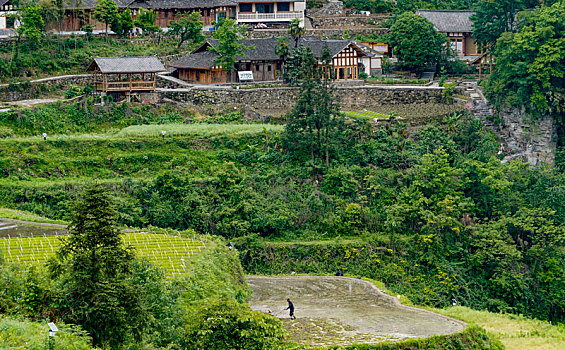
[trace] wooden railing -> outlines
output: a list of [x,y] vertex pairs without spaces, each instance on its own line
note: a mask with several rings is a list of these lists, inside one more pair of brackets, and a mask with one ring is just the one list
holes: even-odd
[[304,19],[304,13],[300,11],[294,12],[288,12],[266,13],[237,13],[237,21],[273,21],[277,20],[288,21],[297,18]]
[[111,81],[105,82],[101,81],[96,81],[96,90],[103,91],[128,91],[151,90],[155,90],[155,81],[118,81],[120,82]]

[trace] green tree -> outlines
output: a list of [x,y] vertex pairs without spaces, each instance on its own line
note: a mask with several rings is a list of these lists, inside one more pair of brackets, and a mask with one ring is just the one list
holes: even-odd
[[253,311],[246,305],[235,302],[219,299],[221,300],[208,300],[190,314],[186,321],[187,327],[186,337],[189,348],[217,350],[230,349],[260,350],[267,349],[284,349],[284,339],[287,335],[279,319],[269,316],[257,311]]
[[135,25],[140,28],[145,32],[155,33],[155,32],[159,31],[159,27],[155,24],[157,15],[154,10],[148,10],[141,8],[141,12],[137,16],[136,20],[134,22]]
[[341,136],[338,130],[343,126],[343,122],[339,115],[339,107],[332,94],[330,84],[330,77],[328,73],[327,60],[327,54],[322,55],[322,66],[318,66],[318,61],[314,56],[310,48],[306,47],[298,47],[289,58],[287,74],[291,81],[300,83],[300,93],[297,103],[290,113],[286,115],[287,123],[282,137],[284,146],[295,158],[304,160],[309,158],[313,165],[317,162],[329,165],[330,155],[336,153]]
[[120,231],[117,227],[117,214],[112,200],[101,185],[94,185],[85,189],[77,200],[69,228],[69,236],[62,243],[55,260],[51,261],[50,268],[52,276],[61,280],[62,290],[66,303],[64,310],[60,310],[65,320],[82,325],[93,338],[95,344],[114,347],[130,339],[139,339],[143,330],[145,315],[138,292],[131,283],[132,273],[131,267],[135,257],[131,247],[124,246],[120,236]]
[[281,64],[281,73],[284,78],[285,74],[286,60],[290,52],[290,50],[288,46],[288,42],[287,41],[283,39],[284,40],[279,40],[279,41],[275,49],[275,53],[280,57],[282,63]]
[[432,65],[437,63],[442,55],[442,51],[446,45],[446,37],[435,30],[432,23],[423,17],[410,12],[406,12],[398,17],[396,21],[390,29],[389,38],[391,46],[394,47],[395,52],[399,60],[405,68],[417,71],[422,71],[427,66]]
[[213,34],[213,38],[217,40],[218,42],[208,48],[209,50],[217,53],[220,55],[213,61],[218,65],[222,66],[229,73],[235,70],[235,65],[236,57],[240,57],[245,56],[245,51],[252,48],[250,47],[246,47],[242,40],[246,30],[246,26],[238,26],[235,20],[226,18]]
[[116,3],[112,0],[97,0],[96,7],[94,11],[94,18],[101,22],[105,24],[106,39],[108,35],[108,26],[112,23],[116,21],[119,15],[118,9]]
[[473,36],[476,40],[478,45],[487,48],[493,47],[500,36],[505,32],[513,32],[516,28],[516,15],[519,10],[523,10],[526,4],[524,0],[499,0],[495,1],[487,0],[481,0],[475,7],[476,12],[471,18],[473,25]]
[[44,35],[44,21],[42,15],[43,10],[39,5],[35,4],[36,5],[24,6],[23,8],[19,13],[19,17],[21,24],[17,29],[18,36],[26,38],[28,42],[32,47],[36,47],[41,41]]
[[116,18],[111,24],[111,28],[118,36],[123,37],[127,35],[134,26],[134,22],[129,8],[127,8],[119,14]]
[[300,39],[304,34],[304,28],[299,24],[301,24],[301,20],[299,18],[295,18],[290,22],[289,27],[289,34],[291,38],[295,41],[295,48],[299,47],[298,46],[298,43]]
[[507,104],[514,106],[525,106],[530,113],[534,115],[548,114],[553,116],[561,126],[565,120],[565,2],[560,2],[549,7],[541,6],[526,17],[524,24],[517,33],[504,33],[497,43],[497,48],[495,52],[497,66],[490,79],[487,89],[487,93],[490,99],[500,106]]
[[190,13],[186,13],[176,21],[170,22],[170,29],[167,33],[167,35],[173,35],[179,37],[179,41],[177,47],[181,47],[184,41],[188,41],[191,46],[193,46],[203,41],[204,37],[202,34],[202,30],[204,23],[200,20],[202,15],[198,12],[192,12]]

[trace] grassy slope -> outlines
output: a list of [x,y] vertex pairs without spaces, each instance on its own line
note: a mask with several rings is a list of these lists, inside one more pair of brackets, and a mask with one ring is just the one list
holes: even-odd
[[491,334],[500,340],[505,346],[507,350],[523,350],[527,349],[546,350],[552,350],[565,349],[565,325],[552,325],[546,322],[515,315],[507,314],[498,314],[485,311],[479,311],[464,307],[458,306],[445,309],[430,309],[433,311],[462,320],[468,323],[478,325],[484,328]]
[[[36,322],[16,320],[11,318],[0,318],[0,349],[21,349],[36,350],[47,349],[47,331],[48,329],[45,322]],[[90,338],[77,328],[58,323],[57,326],[60,330],[57,335],[53,343],[53,350],[83,350],[92,349],[90,342]]]

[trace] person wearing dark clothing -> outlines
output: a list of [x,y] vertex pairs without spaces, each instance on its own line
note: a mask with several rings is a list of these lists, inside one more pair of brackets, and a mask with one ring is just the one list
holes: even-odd
[[290,299],[287,298],[288,306],[285,310],[289,310],[290,312],[290,317],[292,320],[296,319],[295,315],[294,314],[294,306]]

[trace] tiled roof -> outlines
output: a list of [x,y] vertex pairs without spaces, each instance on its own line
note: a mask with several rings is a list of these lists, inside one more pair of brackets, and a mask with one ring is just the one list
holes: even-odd
[[129,0],[130,3],[128,7],[133,8],[180,8],[184,9],[199,8],[213,8],[225,6],[235,6],[236,2],[232,0]]
[[201,51],[185,55],[176,61],[170,64],[171,67],[178,68],[185,68],[206,69],[210,69],[215,66],[214,59],[219,56],[217,53],[210,51]]
[[[242,42],[248,47],[254,47],[245,51],[245,56],[235,58],[239,61],[273,61],[280,60],[280,56],[276,54],[276,48],[281,41],[273,37],[266,39],[246,39]],[[208,47],[212,46],[218,42],[215,40],[209,40],[191,53],[184,56],[170,65],[171,67],[209,69],[216,65],[212,62],[219,54],[209,51]],[[298,47],[309,47],[316,58],[320,58],[325,47],[328,48],[332,57],[336,55],[351,44],[358,48],[365,55],[371,55],[362,49],[357,44],[350,40],[343,39],[329,40],[321,40],[314,37],[304,37],[299,40]],[[291,39],[286,39],[290,51],[294,50],[295,42]]]
[[420,15],[429,20],[439,32],[472,32],[472,22],[469,18],[476,12],[470,11],[458,11],[436,10],[417,10],[416,14]]
[[167,70],[156,56],[123,56],[121,57],[95,57],[91,64],[88,66],[87,71],[93,71],[97,65],[102,73],[153,73],[165,71]]

